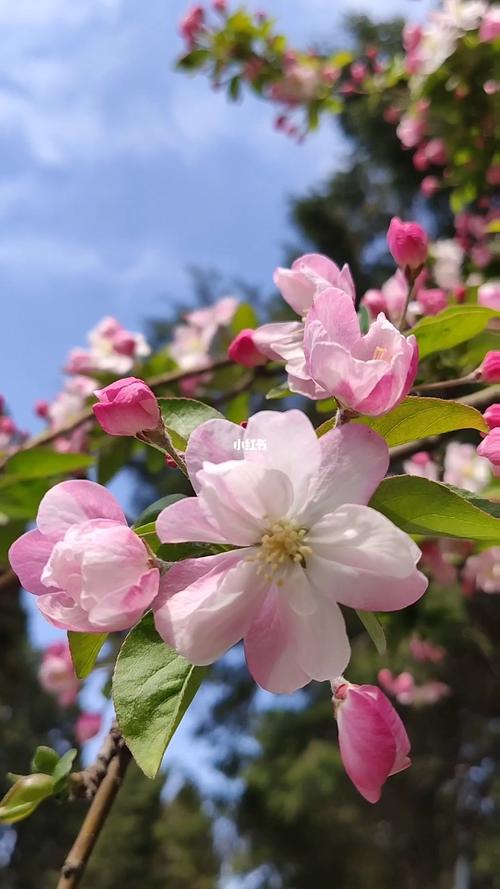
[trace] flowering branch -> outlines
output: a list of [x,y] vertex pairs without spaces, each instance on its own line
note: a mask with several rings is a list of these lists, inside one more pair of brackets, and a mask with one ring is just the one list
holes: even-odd
[[62,868],[57,889],[75,889],[80,883],[90,856],[108,816],[114,801],[122,785],[131,756],[118,729],[113,727],[94,765],[88,770],[73,777],[76,790],[84,790],[83,796],[94,793],[92,802],[75,841]]

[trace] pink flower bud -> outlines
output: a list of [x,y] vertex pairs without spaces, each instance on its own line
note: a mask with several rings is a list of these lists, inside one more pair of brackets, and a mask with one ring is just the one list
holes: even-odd
[[102,718],[100,713],[84,712],[79,717],[75,725],[75,733],[78,743],[81,745],[85,743],[100,732]]
[[372,318],[376,318],[380,312],[387,314],[387,300],[382,290],[370,289],[363,295],[361,302],[368,310]]
[[500,39],[500,10],[493,6],[485,12],[479,31],[479,37],[481,42],[492,42]]
[[228,355],[231,360],[248,368],[267,363],[267,359],[255,344],[254,333],[253,329],[244,329],[238,333],[229,346],[228,351]]
[[415,152],[413,156],[412,161],[413,165],[417,171],[422,172],[426,170],[429,166],[429,161],[425,152],[425,148],[418,148]]
[[75,674],[68,642],[53,643],[45,649],[38,673],[39,682],[43,689],[56,696],[60,706],[65,707],[69,706],[76,701],[80,683]]
[[10,417],[6,416],[0,416],[0,432],[7,436],[14,436],[18,430],[15,423]]
[[359,84],[363,82],[367,74],[367,68],[363,63],[358,61],[352,64],[350,70],[351,76],[354,83]]
[[488,425],[490,430],[500,426],[500,404],[497,403],[490,406],[484,411],[483,416]]
[[193,45],[196,39],[203,27],[205,18],[205,13],[204,8],[200,5],[193,5],[186,13],[179,23],[179,31],[184,40],[190,45]]
[[433,288],[429,289],[419,289],[417,296],[417,301],[423,314],[430,315],[435,315],[447,307],[448,303],[447,297],[445,292],[438,288]]
[[486,355],[479,369],[480,378],[486,382],[491,383],[495,383],[500,382],[500,351],[489,351]]
[[47,419],[49,415],[49,411],[50,407],[48,402],[45,400],[39,400],[35,402],[34,409],[35,414],[42,419]]
[[441,166],[445,164],[447,160],[447,154],[446,147],[442,139],[434,138],[429,141],[425,147],[424,151],[427,158],[430,163]]
[[340,752],[344,766],[349,777],[361,795],[371,803],[377,802],[380,798],[383,785],[389,777],[409,767],[411,763],[408,755],[410,751],[410,743],[402,721],[388,699],[378,687],[367,685],[352,685],[341,678],[333,682],[333,695],[334,711],[338,724]]
[[477,450],[478,455],[489,460],[494,467],[500,467],[500,428],[495,427],[488,433],[478,447]]
[[96,390],[95,394],[100,400],[93,407],[93,412],[104,431],[111,435],[122,435],[133,436],[142,431],[156,429],[160,422],[160,413],[156,397],[149,387],[141,380],[132,377],[128,377],[117,381],[100,390]]
[[222,13],[226,12],[227,6],[227,0],[213,0],[213,6],[214,10],[220,13]]
[[406,52],[410,53],[415,51],[419,45],[422,39],[422,29],[420,25],[408,23],[403,29],[403,44]]
[[425,197],[431,197],[438,191],[440,187],[440,183],[439,179],[435,176],[428,175],[430,176],[425,176],[420,185],[420,189]]
[[387,242],[392,255],[399,267],[414,269],[420,268],[426,260],[428,252],[428,238],[426,232],[418,223],[410,222],[404,222],[397,217],[392,217],[387,234]]

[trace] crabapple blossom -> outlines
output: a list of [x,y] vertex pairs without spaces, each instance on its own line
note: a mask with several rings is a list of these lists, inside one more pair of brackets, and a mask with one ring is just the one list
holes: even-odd
[[407,671],[403,672],[396,676],[393,675],[392,671],[387,668],[382,668],[378,673],[377,678],[379,683],[386,692],[397,698],[400,703],[404,701],[405,695],[414,690],[415,682],[413,675]]
[[478,304],[495,310],[500,312],[500,280],[491,280],[481,285],[478,289]]
[[426,232],[418,223],[410,222],[404,222],[397,217],[393,217],[390,223],[387,234],[387,242],[391,253],[398,266],[402,268],[418,269],[426,262],[428,251],[428,240]]
[[203,6],[196,4],[189,8],[179,23],[179,31],[184,40],[188,43],[189,46],[193,46],[199,34],[203,27],[205,19],[205,12]]
[[443,479],[445,483],[477,493],[481,492],[490,483],[491,475],[489,461],[477,455],[475,447],[471,444],[455,442],[450,442],[447,447],[444,460],[444,472]]
[[430,575],[435,584],[445,588],[456,584],[458,577],[457,569],[453,562],[453,554],[448,552],[445,547],[445,542],[441,540],[426,540],[421,543],[422,559],[421,566],[426,573]]
[[334,712],[338,723],[339,745],[344,767],[349,777],[361,795],[371,803],[376,803],[380,798],[383,785],[388,778],[410,766],[410,743],[402,721],[388,699],[378,687],[370,685],[353,685],[340,676],[332,684]]
[[443,239],[432,243],[431,248],[431,252],[433,260],[433,273],[437,286],[445,290],[450,290],[460,285],[461,281],[461,269],[464,256],[464,250],[456,240],[450,239]]
[[220,329],[228,326],[233,318],[238,305],[237,299],[229,296],[221,299],[212,306],[195,310],[185,315],[185,323],[178,325],[174,328],[174,336],[169,348],[172,356],[181,370],[189,371],[204,367],[209,363],[210,349],[214,340]]
[[367,307],[373,319],[380,313],[378,312],[382,312],[394,323],[399,323],[402,317],[408,299],[409,287],[404,273],[399,268],[382,286],[380,291],[371,289],[365,293],[362,299],[362,303]]
[[110,492],[100,485],[86,480],[70,480],[56,485],[47,492],[40,503],[36,521],[38,528],[22,535],[10,548],[9,557],[11,565],[25,589],[37,596],[37,607],[51,623],[60,628],[77,631],[97,632],[127,629],[133,625],[151,604],[159,589],[159,572],[144,542],[128,527],[123,512]]
[[484,411],[483,416],[489,426],[490,430],[500,426],[500,404],[497,403],[490,406]]
[[479,369],[479,375],[482,380],[489,383],[496,383],[500,382],[500,351],[489,351],[486,355]]
[[477,588],[486,593],[500,593],[500,547],[490,547],[477,555],[473,555],[468,558],[465,563],[463,576],[467,587],[471,589]]
[[347,293],[355,301],[355,288],[349,266],[345,263],[341,270],[335,262],[320,254],[305,254],[293,262],[291,269],[277,268],[273,276],[274,283],[285,300],[299,316],[304,317],[312,306],[314,297],[320,292],[330,287],[334,287]]
[[396,130],[398,137],[405,148],[412,148],[418,145],[425,133],[425,118],[413,116],[406,114],[401,117],[400,122]]
[[114,317],[106,316],[88,333],[89,350],[78,348],[72,350],[69,354],[65,369],[67,373],[90,374],[104,371],[121,375],[130,371],[137,359],[147,357],[151,350],[142,334],[128,332]]
[[79,689],[80,683],[75,674],[70,650],[67,642],[57,642],[48,646],[44,651],[41,663],[38,672],[38,678],[42,688],[56,696],[60,706],[65,707],[75,703]]
[[429,198],[433,196],[439,190],[440,186],[440,182],[437,177],[432,175],[427,175],[422,181],[420,185],[420,189],[425,196]]
[[447,684],[436,680],[432,680],[422,684],[417,684],[411,673],[405,672],[395,676],[387,669],[379,670],[378,680],[387,693],[395,697],[398,702],[403,705],[414,705],[419,706],[436,704],[444,697],[449,696],[451,689]]
[[446,651],[443,647],[421,637],[415,634],[410,638],[409,645],[410,653],[414,660],[421,662],[441,663],[445,659]]
[[431,288],[427,289],[421,288],[417,294],[417,302],[422,313],[426,315],[435,315],[448,306],[448,300],[445,292],[438,288]]
[[414,336],[404,337],[381,313],[370,327],[366,335],[361,335],[358,318],[352,300],[342,291],[332,288],[319,294],[305,321],[304,344],[306,372],[319,389],[319,397],[334,396],[342,407],[367,415],[377,416],[391,410],[408,394],[414,382],[418,365],[418,346]]
[[267,357],[260,351],[255,343],[254,329],[244,329],[238,333],[229,346],[228,351],[228,357],[235,362],[250,368],[267,363]]
[[95,392],[99,400],[93,407],[94,415],[103,429],[110,435],[119,435],[132,436],[144,431],[156,429],[161,423],[161,416],[157,400],[153,392],[143,381],[133,377],[128,377],[119,380]]
[[405,472],[410,475],[417,476],[429,479],[433,481],[437,481],[439,476],[439,469],[437,464],[428,452],[424,451],[419,451],[412,455],[412,457],[403,462],[403,468]]
[[285,59],[285,66],[283,74],[279,81],[271,85],[270,96],[273,100],[292,107],[314,99],[321,81],[321,73],[317,67],[291,60],[287,63]]
[[75,735],[79,744],[82,745],[99,733],[102,722],[102,717],[100,713],[89,712],[87,711],[82,713],[78,718],[75,725]]
[[428,583],[415,566],[421,553],[410,538],[379,513],[365,505],[386,472],[389,454],[385,442],[368,427],[349,425],[330,431],[318,440],[310,420],[299,410],[284,412],[261,412],[250,418],[246,429],[222,419],[209,420],[192,432],[185,455],[189,476],[197,496],[168,506],[158,517],[156,528],[161,542],[200,541],[232,545],[235,549],[221,554],[177,562],[162,579],[160,596],[153,604],[156,627],[161,636],[194,664],[210,664],[243,638],[249,670],[261,686],[273,692],[291,692],[313,680],[327,680],[345,668],[349,658],[349,644],[338,603],[366,610],[396,610],[420,598]]
[[500,39],[500,7],[491,5],[486,11],[480,25],[479,34],[479,39],[483,42],[492,42]]

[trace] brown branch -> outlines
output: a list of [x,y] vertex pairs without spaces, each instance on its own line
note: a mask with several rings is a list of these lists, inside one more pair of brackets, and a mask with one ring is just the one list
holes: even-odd
[[62,868],[57,889],[76,889],[79,885],[94,847],[108,816],[114,801],[121,787],[129,764],[131,760],[131,755],[122,738],[115,730],[114,746],[115,750],[108,763],[105,774],[97,790],[75,841]]
[[420,385],[415,385],[412,391],[417,393],[435,390],[444,390],[473,384],[477,386],[480,381],[474,374],[470,374],[464,377],[422,384]]
[[[17,449],[16,453],[52,443],[55,439],[73,432],[85,423],[94,419],[91,405],[79,413],[66,423],[56,428],[51,428],[27,440]],[[194,370],[175,372],[170,372],[156,375],[144,381],[154,390],[166,385],[180,382],[191,377],[225,368],[234,364],[230,359],[222,359],[208,366]],[[11,453],[0,462],[1,469],[12,455]]]

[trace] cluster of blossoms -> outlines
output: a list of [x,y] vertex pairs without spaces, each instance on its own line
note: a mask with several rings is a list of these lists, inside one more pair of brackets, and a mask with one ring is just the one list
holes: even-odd
[[[75,673],[69,646],[67,642],[57,642],[48,646],[44,651],[38,674],[40,684],[44,690],[55,696],[59,705],[64,708],[72,706],[76,703],[81,684]],[[80,714],[75,723],[75,736],[79,744],[83,744],[99,733],[102,722],[102,717],[100,713],[85,711]]]
[[19,429],[14,421],[5,411],[5,400],[0,393],[0,457],[4,457],[14,452],[25,439],[27,435]]

